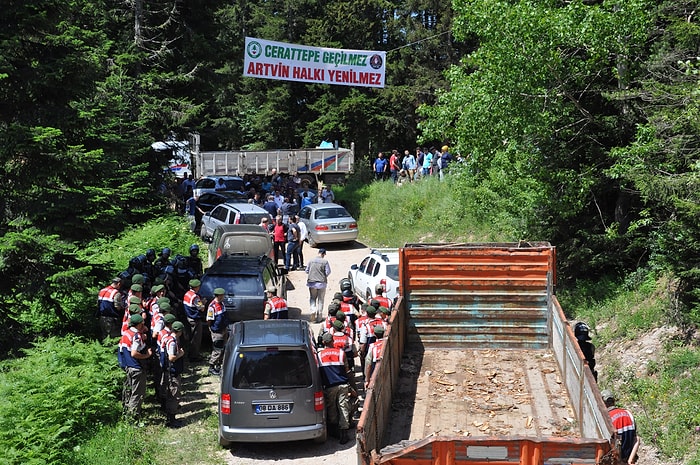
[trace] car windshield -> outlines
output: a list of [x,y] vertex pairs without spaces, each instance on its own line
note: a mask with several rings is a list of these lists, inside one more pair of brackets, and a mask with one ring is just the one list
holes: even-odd
[[306,353],[302,350],[277,350],[272,347],[265,350],[253,350],[240,352],[235,360],[233,383],[234,389],[289,388],[299,388],[310,387],[312,383],[311,367]]
[[246,213],[241,215],[240,224],[260,225],[262,218],[269,218],[269,214],[265,213]]
[[387,277],[393,280],[398,281],[399,279],[399,269],[398,264],[395,264],[391,265],[387,265],[386,267],[386,271]]
[[212,296],[214,289],[220,287],[226,290],[227,294],[253,295],[262,294],[262,285],[256,275],[206,275],[202,280],[200,291],[200,295],[205,296]]
[[339,207],[334,208],[329,208],[319,209],[316,213],[316,219],[332,219],[339,218],[352,217],[345,208]]
[[244,181],[239,179],[227,179],[223,182],[225,182],[227,191],[243,191],[245,187]]

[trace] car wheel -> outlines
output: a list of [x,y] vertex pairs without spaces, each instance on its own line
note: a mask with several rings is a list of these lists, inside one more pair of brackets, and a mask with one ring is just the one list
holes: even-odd
[[219,433],[219,445],[224,448],[229,448],[231,445],[231,441],[229,441],[225,439]]
[[318,243],[315,242],[310,234],[309,234],[307,239],[310,246],[310,247],[315,248],[319,247],[318,246]]
[[326,442],[327,440],[327,430],[324,426],[324,429],[322,435],[318,437],[313,439],[314,443],[318,444],[322,444]]
[[366,301],[365,301],[368,305],[372,299],[372,294],[370,289],[367,289],[365,295]]

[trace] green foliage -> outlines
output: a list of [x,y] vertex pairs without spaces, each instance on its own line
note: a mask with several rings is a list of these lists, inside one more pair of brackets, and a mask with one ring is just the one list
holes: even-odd
[[111,347],[104,347],[94,342],[87,342],[75,337],[61,338],[50,338],[36,343],[33,348],[26,350],[23,358],[7,361],[2,364],[0,374],[0,448],[3,452],[2,464],[68,464],[72,448],[91,435],[101,425],[115,422],[120,412],[119,403],[115,396],[120,387],[122,375],[116,364],[116,358]]
[[[469,206],[476,203],[469,192],[459,192],[455,189],[456,179],[448,174],[443,183],[436,177],[428,177],[415,182],[396,186],[390,181],[365,183],[348,204],[358,220],[360,235],[374,246],[383,247],[397,247],[411,242],[507,241],[518,240],[509,234],[516,229],[521,218],[504,214],[498,226],[490,222],[494,217],[479,217],[470,210]],[[346,195],[342,192],[338,197],[345,200]],[[351,205],[360,205],[354,210]]]
[[611,177],[619,180],[631,191],[637,192],[644,207],[644,215],[634,219],[633,226],[646,237],[656,266],[670,269],[679,277],[682,300],[689,310],[685,315],[688,323],[698,326],[700,309],[700,267],[697,261],[697,251],[700,246],[700,167],[698,160],[700,153],[700,98],[700,77],[697,54],[700,43],[700,22],[687,13],[697,8],[697,1],[669,1],[660,3],[656,20],[660,33],[655,42],[652,55],[644,64],[645,71],[636,88],[615,94],[617,98],[632,101],[641,121],[636,127],[635,139],[628,145],[619,147],[612,152],[615,162],[608,171]]
[[[670,296],[667,292],[669,283],[667,276],[659,277],[653,272],[641,272],[632,279],[625,281],[611,279],[579,280],[574,287],[570,284],[559,292],[558,298],[570,318],[586,321],[593,330],[597,337],[596,341],[603,345],[615,340],[630,340],[655,328],[663,323],[672,321]],[[608,322],[603,329],[597,329],[603,322]]]
[[91,329],[90,320],[95,308],[94,301],[88,290],[94,279],[94,274],[100,272],[93,265],[77,257],[75,247],[62,241],[56,236],[46,235],[34,227],[15,232],[8,232],[0,238],[0,322],[10,331],[4,331],[0,339],[4,347],[21,347],[25,339],[40,334],[55,334],[70,330],[83,334]]
[[[575,2],[531,1],[497,2],[482,0],[455,1],[455,34],[458,38],[478,40],[479,47],[464,59],[461,66],[451,68],[447,74],[451,89],[438,94],[437,104],[421,107],[423,139],[451,139],[456,150],[470,157],[472,185],[480,185],[486,202],[513,196],[528,220],[520,226],[526,236],[547,238],[560,248],[560,275],[567,276],[580,274],[595,275],[633,269],[645,255],[633,238],[609,236],[608,227],[620,222],[623,235],[634,206],[625,190],[605,175],[603,169],[613,164],[608,152],[614,147],[628,142],[631,134],[626,107],[610,98],[610,94],[625,86],[638,69],[635,61],[627,58],[644,54],[650,16],[647,2],[635,0],[620,2]],[[495,206],[512,210],[513,206],[502,201]]]
[[190,244],[199,244],[201,250],[206,250],[207,245],[202,243],[199,238],[194,236],[189,229],[189,224],[183,216],[171,213],[136,225],[124,231],[119,237],[112,239],[100,239],[96,240],[81,250],[79,254],[85,261],[110,267],[113,275],[127,268],[129,260],[135,256],[142,254],[149,248],[155,249],[158,255],[163,247],[171,248],[173,257],[177,254],[188,256]]

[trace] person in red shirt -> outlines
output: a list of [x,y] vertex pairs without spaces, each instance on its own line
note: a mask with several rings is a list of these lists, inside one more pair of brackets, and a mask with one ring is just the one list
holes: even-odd
[[284,263],[286,253],[285,246],[287,237],[287,225],[283,223],[283,218],[281,215],[277,215],[275,223],[272,229],[272,233],[275,262],[278,265],[280,257]]
[[392,180],[395,184],[397,183],[399,171],[401,170],[401,166],[400,157],[398,153],[398,150],[394,149],[390,157],[389,162],[389,167],[390,175]]

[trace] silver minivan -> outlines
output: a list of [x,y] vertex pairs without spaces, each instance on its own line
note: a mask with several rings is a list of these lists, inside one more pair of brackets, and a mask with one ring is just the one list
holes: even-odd
[[226,346],[222,369],[219,404],[219,443],[226,448],[233,442],[278,442],[313,439],[317,443],[325,442],[327,437],[324,397],[314,339],[309,322],[300,320],[254,320],[234,323],[232,334]]

